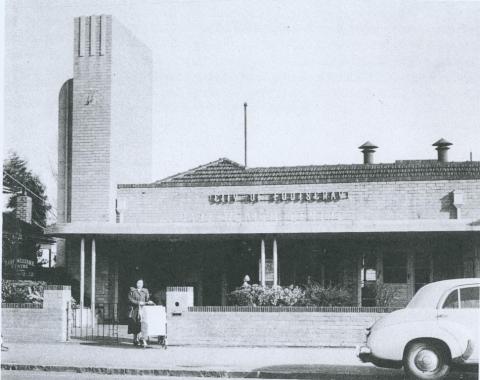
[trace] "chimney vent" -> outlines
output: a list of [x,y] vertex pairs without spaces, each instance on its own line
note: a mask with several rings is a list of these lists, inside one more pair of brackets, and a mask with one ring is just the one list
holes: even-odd
[[432,146],[436,146],[436,149],[438,153],[438,162],[448,162],[448,154],[449,146],[453,145],[452,143],[442,138],[441,139],[432,144]]
[[15,212],[16,218],[24,222],[31,224],[32,222],[32,198],[26,195],[18,195],[16,198],[16,205]]
[[364,156],[364,164],[373,164],[374,162],[373,157],[374,151],[379,147],[369,141],[367,141],[358,148],[361,149]]

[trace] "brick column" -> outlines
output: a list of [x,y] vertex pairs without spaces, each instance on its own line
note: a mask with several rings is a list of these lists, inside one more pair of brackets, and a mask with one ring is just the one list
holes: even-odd
[[68,309],[70,305],[71,295],[71,291],[70,286],[56,285],[48,285],[44,290],[44,297],[43,310],[44,314],[49,316],[47,323],[52,326],[52,329],[45,329],[44,333],[45,335],[44,339],[51,339],[63,342],[68,340]]
[[15,214],[16,218],[24,222],[31,224],[32,222],[32,198],[26,195],[20,195],[16,197],[16,203]]

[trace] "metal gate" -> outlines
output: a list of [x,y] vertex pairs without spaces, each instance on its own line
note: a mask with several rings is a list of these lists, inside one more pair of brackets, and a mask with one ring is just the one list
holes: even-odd
[[108,341],[114,343],[118,343],[119,339],[119,324],[118,303],[101,303],[95,305],[95,316],[92,315],[91,308],[81,308],[77,306],[67,308],[67,334],[70,339],[76,339],[92,341]]

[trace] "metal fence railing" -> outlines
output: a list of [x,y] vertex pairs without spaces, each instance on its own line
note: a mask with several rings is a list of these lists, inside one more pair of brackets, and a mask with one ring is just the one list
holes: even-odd
[[341,306],[328,306],[324,307],[314,306],[195,306],[187,308],[189,312],[318,312],[329,313],[327,312],[336,313],[389,313],[402,308],[396,307],[385,307],[381,306],[369,307]]
[[92,340],[106,340],[113,341],[118,343],[119,337],[118,331],[119,329],[119,322],[118,303],[101,303],[95,305],[95,314],[93,317],[91,308],[70,307],[67,309],[68,319],[67,328],[68,336],[73,339]]

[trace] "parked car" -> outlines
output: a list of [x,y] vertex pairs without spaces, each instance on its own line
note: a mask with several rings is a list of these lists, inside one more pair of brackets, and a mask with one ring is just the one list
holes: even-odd
[[480,288],[480,278],[466,278],[435,282],[422,287],[415,295],[405,309],[399,310],[387,315],[379,320],[366,330],[366,344],[357,347],[357,356],[364,362],[370,362],[379,367],[399,368],[403,367],[408,377],[415,379],[441,379],[447,376],[453,364],[478,364],[479,358]]

